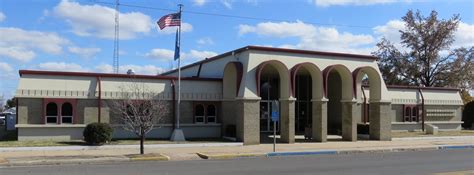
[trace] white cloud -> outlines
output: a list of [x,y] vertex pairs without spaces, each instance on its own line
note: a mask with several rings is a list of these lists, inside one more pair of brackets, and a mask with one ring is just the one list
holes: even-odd
[[0,11],[0,22],[4,21],[6,18],[6,17],[3,12]]
[[13,69],[9,64],[4,62],[0,62],[0,70],[3,72],[12,72],[13,70]]
[[156,48],[154,49],[153,49],[149,52],[144,55],[147,57],[157,59],[161,61],[168,61],[173,59],[174,57],[174,51],[172,50]]
[[2,80],[11,79],[15,79],[18,77],[16,76],[15,75],[14,70],[10,64],[4,62],[0,62],[0,77]]
[[35,57],[36,55],[35,51],[40,51],[51,54],[59,54],[62,53],[63,45],[71,44],[68,40],[59,36],[55,33],[42,32],[36,31],[29,31],[17,28],[6,28],[0,27],[0,46],[0,55],[12,58],[23,62],[29,61]]
[[86,68],[84,68],[80,65],[75,63],[57,62],[46,62],[44,63],[40,63],[38,66],[38,68],[42,70],[58,71],[62,71],[79,72],[86,72],[90,70]]
[[[318,6],[325,7],[332,6],[336,6],[355,5],[366,5],[383,4],[394,3],[398,1],[396,0],[314,0],[315,4]],[[404,0],[406,1],[408,0]]]
[[214,41],[209,37],[203,37],[205,38],[201,38],[196,41],[198,44],[203,45],[213,45],[214,43]]
[[226,8],[231,9],[232,9],[232,5],[234,1],[235,0],[221,0],[221,2]]
[[[145,56],[150,58],[159,60],[160,61],[172,61],[174,58],[174,50],[156,48],[154,49],[153,49],[149,52],[145,54]],[[192,61],[199,60],[215,56],[217,55],[217,53],[210,51],[206,51],[190,50],[190,52],[181,52],[181,58],[184,60]]]
[[336,28],[321,27],[297,21],[293,23],[285,22],[276,23],[272,22],[266,22],[257,24],[256,26],[244,25],[239,25],[239,34],[242,35],[249,33],[255,33],[260,36],[281,38],[294,37],[299,38],[299,43],[295,45],[293,44],[288,44],[282,45],[279,47],[291,48],[306,49],[328,51],[358,53],[369,54],[371,51],[374,43],[374,39],[371,35],[359,34],[354,34],[347,32],[339,32]]
[[69,52],[76,54],[84,58],[89,58],[93,57],[102,50],[99,48],[88,48],[74,47],[70,47],[68,48]]
[[469,47],[474,46],[474,24],[469,24],[461,22],[460,21],[458,28],[458,29],[455,34],[455,41],[452,46],[456,48],[461,47]]
[[[160,32],[158,33],[165,34],[175,34],[177,30],[177,27],[167,27],[162,30],[159,29],[158,26],[156,26],[158,31]],[[181,27],[181,31],[182,33],[187,32],[191,32],[193,30],[193,26],[191,24],[184,22],[182,22]]]
[[199,60],[212,57],[217,55],[217,53],[210,51],[205,51],[192,50],[188,53],[185,53],[184,59],[185,58],[186,59],[195,59]]
[[[164,70],[163,68],[152,65],[136,65],[128,64],[130,65],[125,65],[119,66],[119,73],[125,74],[123,73],[125,73],[130,69],[134,70],[136,74],[143,74],[152,75],[156,75],[160,73],[164,72]],[[103,64],[96,67],[95,66],[96,71],[106,73],[111,73],[113,72],[113,68],[111,65],[107,64]]]
[[197,6],[202,6],[207,3],[207,0],[193,0],[193,4]]
[[[54,9],[54,14],[57,16],[66,20],[72,28],[72,32],[80,36],[93,36],[101,38],[114,39],[115,13],[115,9],[109,7],[98,5],[82,5],[76,2],[71,2],[68,0],[62,0]],[[120,27],[120,39],[130,39],[134,38],[139,34],[145,34],[149,32],[154,24],[149,16],[139,12],[131,12],[127,13],[119,13]]]

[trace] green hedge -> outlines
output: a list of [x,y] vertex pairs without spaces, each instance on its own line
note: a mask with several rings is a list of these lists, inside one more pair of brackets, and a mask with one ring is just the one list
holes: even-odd
[[84,141],[88,144],[91,145],[102,145],[106,143],[111,141],[113,129],[112,128],[109,124],[105,123],[91,123],[86,126],[83,132]]

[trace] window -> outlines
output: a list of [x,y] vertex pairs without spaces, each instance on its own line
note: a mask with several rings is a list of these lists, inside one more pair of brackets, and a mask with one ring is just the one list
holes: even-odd
[[198,104],[197,106],[196,104],[195,111],[195,123],[204,123],[204,118],[205,118],[204,114],[205,114],[204,110],[204,106],[202,104]]
[[417,105],[404,105],[403,118],[403,122],[419,122],[418,115],[418,109]]
[[72,124],[76,123],[74,121],[75,107],[77,103],[77,99],[62,99],[47,98],[43,99],[43,111],[42,120],[44,124]]
[[413,107],[412,110],[412,115],[411,118],[412,116],[412,121],[414,121],[418,122],[418,107]]
[[52,102],[51,102],[47,104],[46,109],[46,123],[49,124],[57,124],[58,110],[57,104]]
[[73,108],[71,103],[67,102],[63,104],[62,103],[61,112],[61,123],[72,124],[73,122]]
[[215,106],[211,104],[212,105],[208,105],[207,108],[207,123],[214,123],[218,122],[216,120],[216,108]]

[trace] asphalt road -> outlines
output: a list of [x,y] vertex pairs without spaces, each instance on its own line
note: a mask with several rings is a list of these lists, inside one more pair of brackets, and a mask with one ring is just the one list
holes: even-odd
[[63,165],[31,167],[22,167],[0,168],[0,174],[5,175],[95,175],[143,175],[147,174],[160,175],[180,175],[184,174],[203,175],[232,175],[243,174],[247,175],[256,174],[288,175],[291,174],[338,174],[365,175],[369,174],[398,175],[407,174],[416,175],[463,171],[469,171],[474,173],[474,149],[464,149],[462,150],[444,150],[413,152],[385,153],[371,153],[340,155],[320,155],[288,157],[258,158],[246,158],[230,160],[205,160],[183,161],[155,162],[141,162],[91,165]]

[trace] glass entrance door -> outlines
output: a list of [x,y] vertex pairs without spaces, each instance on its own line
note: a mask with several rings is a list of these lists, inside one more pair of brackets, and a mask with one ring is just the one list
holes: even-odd
[[309,101],[298,101],[296,102],[295,119],[295,133],[298,134],[304,134],[305,130],[306,127],[311,128],[312,121],[311,108],[311,102]]
[[[274,123],[271,119],[272,104],[270,100],[262,100],[260,103],[260,131],[263,132],[273,132],[273,123]],[[279,122],[276,122],[276,130],[278,133],[279,129]]]

